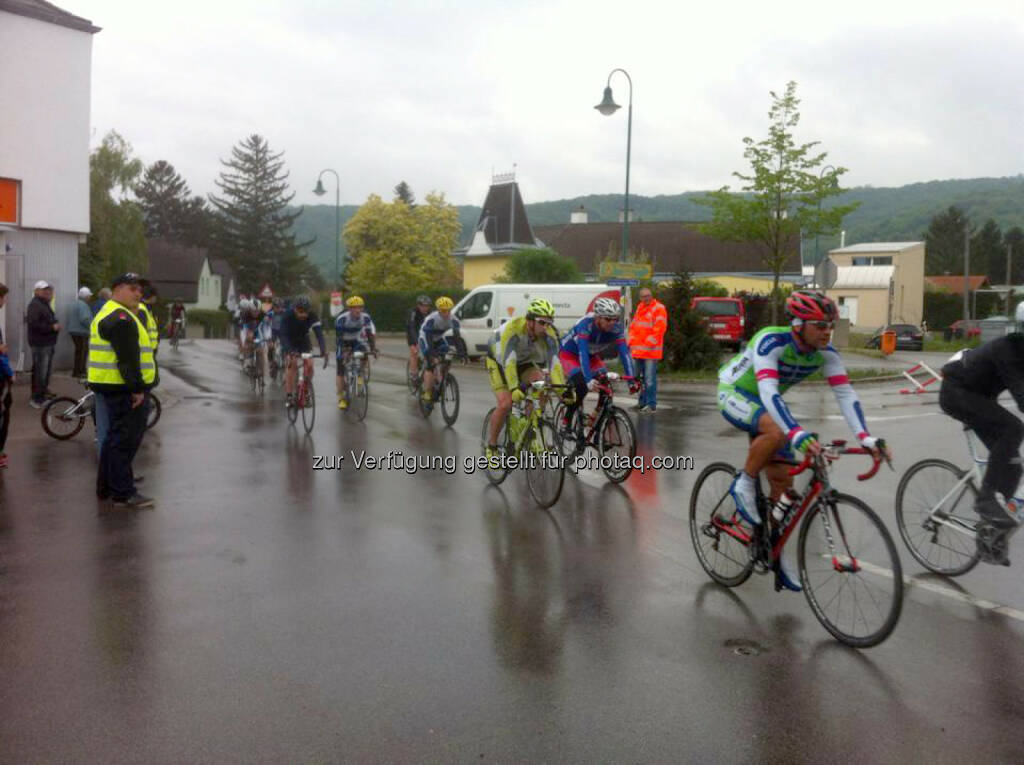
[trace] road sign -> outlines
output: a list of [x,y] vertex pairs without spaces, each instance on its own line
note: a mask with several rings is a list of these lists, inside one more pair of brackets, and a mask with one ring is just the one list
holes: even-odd
[[272,299],[274,297],[274,293],[269,284],[270,283],[265,283],[258,293],[257,293],[259,297],[268,300]]
[[330,312],[333,317],[337,317],[342,311],[342,292],[332,292],[330,299]]
[[634,287],[639,285],[639,279],[619,278],[607,278],[606,283],[611,286],[629,286]]
[[[646,280],[652,278],[653,270],[651,264],[605,261],[600,264],[599,271],[599,276],[605,280],[615,279]],[[611,285],[611,280],[607,282]]]

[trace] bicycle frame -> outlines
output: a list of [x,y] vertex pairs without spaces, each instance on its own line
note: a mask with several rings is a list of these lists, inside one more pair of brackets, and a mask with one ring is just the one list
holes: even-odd
[[525,419],[525,425],[513,447],[514,453],[518,454],[522,449],[527,433],[535,428],[543,418],[543,399],[548,392],[567,388],[567,385],[556,385],[545,379],[529,382],[526,397],[522,402],[515,404],[509,414],[517,413]]
[[969,428],[964,428],[965,438],[970,456],[973,464],[949,491],[939,499],[935,507],[929,515],[929,521],[947,527],[972,539],[976,539],[976,529],[974,524],[966,522],[955,516],[951,517],[941,512],[939,508],[943,507],[948,500],[955,495],[962,494],[969,482],[973,480],[976,486],[980,486],[983,478],[982,467],[988,465],[988,460],[979,457],[977,447],[971,436],[972,432]]

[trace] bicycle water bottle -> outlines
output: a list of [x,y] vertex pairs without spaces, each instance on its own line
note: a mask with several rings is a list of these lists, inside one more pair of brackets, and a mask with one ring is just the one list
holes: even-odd
[[787,489],[779,498],[772,511],[772,517],[778,524],[783,525],[788,521],[792,511],[800,497],[798,493],[791,489]]

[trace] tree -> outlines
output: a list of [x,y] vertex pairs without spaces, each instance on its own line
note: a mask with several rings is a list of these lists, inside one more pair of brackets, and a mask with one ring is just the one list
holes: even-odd
[[457,209],[445,201],[444,194],[429,193],[425,203],[412,208],[400,199],[388,204],[377,195],[371,195],[344,227],[343,238],[350,260],[346,275],[348,286],[356,290],[418,290],[459,285],[457,265],[452,253],[457,245],[460,228]]
[[[1003,247],[1005,257],[1006,249],[1009,245],[1012,268],[1011,273],[1011,284],[1021,284],[1024,280],[1024,229],[1016,226],[1005,232]],[[1005,259],[1003,266],[1001,282],[1005,279]]]
[[698,201],[711,209],[712,221],[698,227],[701,232],[722,240],[755,242],[761,244],[763,261],[773,274],[773,294],[777,294],[780,275],[787,261],[798,252],[800,237],[834,234],[840,227],[844,216],[856,209],[857,204],[822,206],[825,200],[843,193],[838,178],[848,170],[840,166],[822,174],[817,171],[825,161],[828,153],[812,151],[820,142],[812,142],[796,145],[792,132],[800,120],[795,82],[790,81],[782,97],[771,91],[770,125],[768,137],[760,141],[744,137],[744,158],[751,164],[750,174],[733,173],[743,184],[743,194],[731,193],[728,185]]
[[164,160],[159,160],[146,168],[141,181],[136,185],[134,191],[144,216],[147,238],[159,238],[192,246],[208,246],[211,230],[210,212],[203,197],[192,196],[187,183],[177,172],[172,165]]
[[503,275],[496,280],[505,283],[543,284],[558,283],[579,283],[583,281],[583,276],[575,262],[548,248],[530,248],[513,252],[506,260]]
[[283,153],[272,153],[266,140],[255,133],[233,147],[230,159],[220,161],[225,168],[216,182],[224,196],[210,196],[210,201],[217,212],[213,240],[215,252],[226,258],[237,272],[240,292],[255,292],[266,280],[281,294],[294,293],[312,286],[314,268],[301,250],[312,242],[297,243],[291,229],[293,223],[302,213],[302,207],[291,213],[286,209],[295,193],[288,194],[288,173],[284,170]]
[[[926,246],[926,256],[925,271],[927,275],[963,274],[964,264],[964,231],[970,228],[970,221],[957,206],[950,206],[945,212],[935,215],[930,222],[929,227],[923,234]],[[971,271],[979,272],[973,265]]]
[[394,189],[394,201],[402,201],[411,208],[416,206],[415,198],[411,189],[403,179]]
[[133,157],[131,145],[115,131],[110,131],[90,156],[90,232],[80,254],[79,263],[79,282],[96,287],[109,284],[117,275],[130,271],[145,273],[148,263],[146,253],[145,230],[142,213],[138,205],[127,197],[142,170],[142,161]]
[[1001,284],[1005,279],[1005,249],[1002,231],[994,219],[988,219],[971,239],[970,255],[971,271],[976,274],[987,274],[990,284]]
[[699,314],[690,309],[691,301],[699,294],[696,285],[690,274],[681,272],[671,284],[660,289],[657,296],[666,307],[668,326],[664,343],[664,361],[670,369],[711,370],[718,368],[720,351],[717,343],[710,337]]

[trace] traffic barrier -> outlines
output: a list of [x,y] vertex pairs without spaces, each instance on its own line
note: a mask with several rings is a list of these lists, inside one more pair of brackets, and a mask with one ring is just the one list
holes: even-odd
[[[926,364],[922,362],[902,372],[903,376],[907,378],[914,387],[912,388],[904,388],[900,390],[900,394],[919,394],[927,392],[936,392],[937,388],[929,391],[927,387],[942,379],[940,374],[936,372]],[[921,375],[926,374],[928,378],[921,382],[915,378],[915,375]]]

